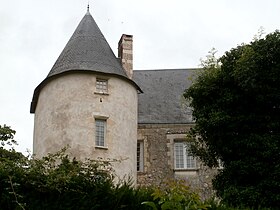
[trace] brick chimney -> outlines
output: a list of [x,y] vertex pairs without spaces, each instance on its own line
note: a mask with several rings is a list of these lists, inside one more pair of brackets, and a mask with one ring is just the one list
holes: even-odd
[[118,57],[121,61],[121,63],[126,72],[127,76],[131,79],[132,79],[133,73],[133,37],[134,36],[130,35],[123,34],[120,39],[118,45]]

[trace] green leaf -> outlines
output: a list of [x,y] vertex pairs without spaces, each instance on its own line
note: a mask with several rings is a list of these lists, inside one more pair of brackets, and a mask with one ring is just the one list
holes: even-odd
[[141,205],[146,205],[152,207],[153,210],[157,210],[157,208],[154,202],[150,201],[144,201],[146,202],[142,202]]

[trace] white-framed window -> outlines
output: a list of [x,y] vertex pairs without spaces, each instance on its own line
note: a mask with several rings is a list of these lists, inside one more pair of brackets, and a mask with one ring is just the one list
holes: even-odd
[[144,170],[144,142],[142,141],[137,141],[137,171],[139,172],[143,172]]
[[189,154],[188,149],[188,144],[185,142],[174,142],[174,168],[177,169],[196,169],[196,161],[194,157]]
[[106,130],[106,119],[95,119],[95,146],[105,147]]
[[101,93],[108,93],[108,80],[104,79],[101,79],[97,78],[96,81],[96,92]]

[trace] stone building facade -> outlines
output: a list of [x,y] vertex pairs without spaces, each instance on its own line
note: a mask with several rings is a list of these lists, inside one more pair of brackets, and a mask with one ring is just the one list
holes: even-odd
[[161,69],[159,70],[139,70],[134,71],[134,79],[142,89],[144,93],[139,95],[138,100],[138,147],[137,154],[138,184],[141,185],[159,184],[170,179],[182,179],[199,190],[202,197],[206,198],[212,195],[211,181],[217,170],[213,170],[206,167],[197,159],[191,156],[187,149],[186,134],[195,123],[192,117],[192,111],[183,97],[184,90],[188,88],[191,84],[193,79],[201,69]]
[[163,180],[167,179],[174,178],[174,153],[173,149],[174,145],[174,140],[179,140],[184,139],[187,131],[191,125],[182,125],[166,124],[162,125],[156,124],[143,124],[138,126],[138,140],[143,146],[143,163],[144,167],[138,172],[138,184],[143,185],[152,184],[160,184]]
[[35,88],[30,111],[35,114],[34,121],[34,137],[33,150],[36,155],[40,157],[49,153],[55,152],[67,145],[70,145],[70,154],[80,159],[88,158],[93,159],[101,158],[122,160],[114,165],[118,177],[130,176],[140,185],[160,184],[163,180],[177,178],[186,180],[192,185],[206,192],[211,191],[210,180],[215,172],[205,167],[187,152],[186,132],[194,125],[191,109],[183,98],[184,90],[188,88],[199,69],[171,69],[149,70],[133,70],[133,35],[122,35],[118,48],[118,59],[114,54],[102,33],[88,10],[46,78]]
[[177,142],[185,142],[187,133],[194,124],[162,124],[164,125],[156,124],[143,124],[138,126],[138,146],[143,144],[143,155],[142,159],[143,163],[143,168],[138,168],[137,177],[137,183],[141,186],[159,185],[166,181],[169,181],[173,179],[178,179],[183,180],[193,188],[199,192],[203,199],[206,199],[210,197],[214,194],[211,182],[217,170],[208,168],[202,164],[199,160],[195,159],[195,167],[191,168],[176,168],[175,151],[174,149]]

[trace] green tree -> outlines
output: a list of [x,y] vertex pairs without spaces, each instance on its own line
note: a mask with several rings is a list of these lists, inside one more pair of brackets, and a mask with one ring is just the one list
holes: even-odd
[[0,127],[0,161],[2,161],[7,159],[12,160],[18,160],[22,158],[24,158],[24,156],[22,153],[18,152],[16,152],[13,146],[18,144],[14,138],[16,131],[14,130],[10,127],[4,124],[3,127],[1,124]]
[[11,145],[16,144],[18,143],[14,140],[14,136],[16,132],[16,131],[12,129],[8,126],[4,124],[2,127],[0,124],[0,140],[1,144],[0,147],[2,148],[6,145],[8,145],[13,146]]
[[241,205],[256,208],[261,206],[278,208],[280,204],[280,101],[280,32],[276,31],[263,38],[254,39],[250,44],[243,44],[225,53],[218,61],[213,58],[204,63],[203,69],[191,87],[184,92],[184,97],[190,101],[190,105],[193,109],[193,114],[196,124],[189,134],[192,152],[210,167],[218,166],[218,160],[223,161],[224,167],[212,182],[217,193],[225,202],[236,206]]
[[57,209],[55,210],[73,209],[148,209],[140,204],[141,202],[152,199],[150,191],[145,189],[137,189],[128,181],[124,181],[117,183],[114,177],[114,172],[111,166],[111,161],[99,160],[96,161],[92,160],[79,161],[74,158],[68,157],[66,148],[54,154],[50,154],[42,159],[37,159],[33,157],[26,157],[21,153],[15,151],[12,147],[8,149],[7,144],[11,146],[17,142],[14,139],[15,131],[5,125],[0,127],[0,139],[1,143],[0,152],[0,209],[10,210],[19,209]]

